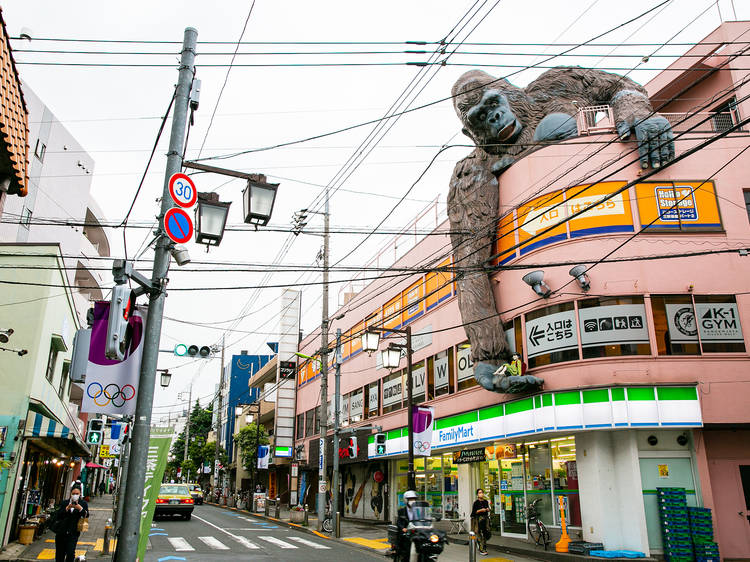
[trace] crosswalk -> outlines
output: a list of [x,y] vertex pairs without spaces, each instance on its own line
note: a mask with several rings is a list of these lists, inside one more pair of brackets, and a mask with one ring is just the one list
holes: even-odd
[[[332,548],[316,541],[301,537],[285,535],[283,539],[272,535],[253,535],[252,540],[245,537],[233,534],[228,537],[224,536],[170,537],[151,537],[152,547],[162,551],[168,544],[176,552],[190,552],[210,550],[217,551],[237,550],[238,544],[241,549],[253,550],[277,548],[287,550],[306,549],[326,550]],[[166,540],[166,544],[160,541]],[[157,547],[156,542],[160,542]]]

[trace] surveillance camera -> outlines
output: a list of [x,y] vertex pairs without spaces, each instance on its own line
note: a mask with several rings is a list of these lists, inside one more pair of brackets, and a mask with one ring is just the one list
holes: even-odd
[[188,252],[187,248],[185,246],[179,244],[173,245],[170,250],[170,253],[177,263],[179,267],[190,263],[191,259]]
[[678,436],[676,440],[677,440],[678,445],[683,446],[684,446],[688,443],[688,439],[687,435],[683,433]]
[[24,349],[17,351],[19,357],[20,355],[21,357],[27,354],[28,354],[28,350]]
[[198,109],[201,89],[201,79],[194,79],[192,87],[190,93],[190,109],[195,112]]
[[658,442],[658,440],[656,436],[654,435],[650,435],[647,439],[648,444],[652,446],[656,446]]

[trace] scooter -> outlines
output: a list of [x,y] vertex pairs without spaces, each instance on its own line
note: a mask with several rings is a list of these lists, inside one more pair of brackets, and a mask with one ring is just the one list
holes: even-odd
[[[407,526],[406,534],[417,555],[417,562],[436,562],[444,547],[448,542],[446,533],[433,527],[430,507],[414,507],[414,518]],[[389,541],[392,547],[391,556],[395,562],[409,562],[409,557],[404,556],[399,549],[399,540],[401,532],[396,525],[388,525],[388,532]]]

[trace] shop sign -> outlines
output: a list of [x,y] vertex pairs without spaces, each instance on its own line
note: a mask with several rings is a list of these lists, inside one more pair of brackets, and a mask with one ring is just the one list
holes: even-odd
[[665,309],[667,317],[668,331],[671,343],[696,343],[698,338],[697,333],[697,329],[693,307],[689,302],[684,304],[666,304]]
[[629,304],[626,305],[603,306],[579,309],[579,322],[582,329],[581,334],[581,343],[583,347],[619,344],[640,344],[649,342],[648,333],[645,322],[646,313],[644,304]]
[[486,460],[485,453],[485,448],[477,448],[475,449],[467,449],[459,451],[455,451],[453,454],[453,463],[460,464],[476,462],[482,462]]
[[526,320],[526,333],[528,357],[534,357],[544,354],[563,351],[571,349],[577,349],[577,334],[574,309],[566,311],[559,312],[531,320]]
[[368,403],[368,407],[371,412],[373,411],[378,412],[379,388],[377,382],[371,385],[368,390],[368,397],[369,395]]
[[432,325],[427,325],[422,329],[412,334],[412,352],[417,351],[426,347],[432,344],[433,340],[432,329]]
[[486,460],[513,459],[517,458],[517,451],[516,444],[512,443],[500,444],[488,446],[485,448]]
[[730,343],[737,342],[741,343],[744,341],[740,324],[738,310],[736,303],[695,303],[695,310],[698,320],[698,328],[700,333],[700,337],[703,342],[718,343]]
[[458,444],[479,440],[479,434],[476,422],[471,422],[437,430],[437,437],[435,446],[444,446],[454,444]]
[[457,349],[457,378],[458,382],[473,378],[473,371],[474,365],[471,356],[471,350],[470,345],[466,347]]
[[426,369],[423,363],[421,367],[412,369],[412,389],[413,397],[424,397],[425,393],[426,385]]
[[358,421],[362,418],[363,414],[363,393],[364,392],[360,391],[355,394],[352,394],[350,398],[350,411],[349,409],[350,416],[353,421]]
[[436,391],[449,385],[449,366],[447,353],[445,353],[440,357],[436,357],[434,361],[434,383]]
[[396,377],[391,380],[383,382],[383,406],[387,407],[402,401],[402,377]]

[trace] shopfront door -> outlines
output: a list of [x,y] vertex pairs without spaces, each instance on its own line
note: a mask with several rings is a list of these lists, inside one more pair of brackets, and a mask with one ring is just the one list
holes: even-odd
[[717,459],[709,461],[709,471],[713,489],[715,530],[720,547],[722,558],[743,559],[750,559],[750,459],[740,459],[739,463],[734,459]]
[[495,502],[495,512],[500,514],[502,536],[521,538],[526,537],[525,505],[525,491],[526,471],[523,454],[516,459],[504,459],[500,461],[501,472],[500,489],[500,503]]
[[663,487],[676,487],[685,488],[687,495],[687,506],[697,506],[697,498],[691,458],[657,457],[659,458],[640,458],[640,468],[644,507],[646,518],[649,547],[653,549],[661,550],[663,546],[656,492],[656,488]]

